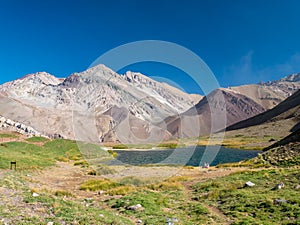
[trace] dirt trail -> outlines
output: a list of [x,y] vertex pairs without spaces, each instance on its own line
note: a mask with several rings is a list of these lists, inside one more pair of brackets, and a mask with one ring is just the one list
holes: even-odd
[[[197,183],[202,182],[204,182],[210,179],[212,179],[229,175],[232,173],[248,170],[248,168],[219,168],[211,167],[213,168],[206,169],[200,168],[196,168],[197,172],[193,171],[183,171],[183,174],[192,178],[189,181],[185,182],[186,194],[191,202],[192,199],[192,190],[193,192],[192,186]],[[203,204],[210,212],[213,217],[211,222],[214,224],[218,225],[220,224],[224,225],[228,225],[232,223],[233,221],[229,218],[220,210],[217,207],[210,205]]]
[[55,192],[56,191],[64,191],[69,192],[73,195],[77,197],[90,197],[96,194],[95,193],[83,191],[80,190],[80,185],[85,181],[91,179],[95,179],[95,177],[87,175],[87,170],[78,166],[74,166],[73,164],[64,162],[57,162],[56,166],[54,166],[48,169],[44,170],[32,175],[30,178],[29,186],[33,189],[43,190],[43,189]]
[[[39,172],[29,177],[30,182],[29,183],[31,189],[37,190],[41,190],[46,189],[54,192],[63,190],[72,193],[75,197],[80,199],[85,198],[95,198],[99,199],[104,197],[99,195],[95,192],[88,192],[80,190],[80,186],[84,181],[92,179],[97,179],[100,177],[91,176],[87,175],[87,169],[76,166],[70,163],[62,162],[58,162],[56,166],[50,168]],[[248,170],[248,168],[217,168],[213,167],[208,169],[199,168],[189,169],[183,169],[178,172],[176,176],[187,176],[191,178],[188,181],[184,182],[186,193],[187,198],[191,199],[192,193],[192,186],[199,182],[204,182],[209,179],[226,176],[232,173],[241,171]],[[213,206],[209,205],[204,205],[210,212],[213,215],[212,220],[212,224],[231,224],[232,220],[225,215],[217,208]]]

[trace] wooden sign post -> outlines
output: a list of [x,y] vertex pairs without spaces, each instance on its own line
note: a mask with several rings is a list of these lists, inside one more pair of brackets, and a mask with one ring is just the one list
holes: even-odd
[[14,162],[10,162],[10,169],[12,170],[14,166],[14,170],[16,170],[16,161],[12,161]]

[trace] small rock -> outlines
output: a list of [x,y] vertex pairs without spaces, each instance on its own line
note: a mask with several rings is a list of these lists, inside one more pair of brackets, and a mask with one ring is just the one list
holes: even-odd
[[127,207],[128,210],[132,210],[136,211],[139,210],[143,210],[144,209],[141,204],[136,204],[138,205],[134,205]]
[[173,222],[178,222],[178,219],[177,218],[173,218]]
[[250,181],[248,181],[245,183],[245,186],[250,187],[252,187],[256,185]]
[[34,192],[32,195],[34,197],[39,197],[39,194],[38,194]]
[[84,201],[90,203],[91,203],[95,200],[92,198],[85,198]]
[[139,224],[143,223],[141,222],[143,221],[139,219],[137,222]]
[[275,186],[272,190],[275,190],[282,189],[284,186],[283,182],[281,182]]
[[99,217],[104,218],[104,215],[103,214],[99,214]]
[[48,222],[47,225],[54,225],[54,222]]
[[287,203],[288,201],[284,199],[275,199],[273,202],[274,204]]
[[300,189],[300,185],[298,185],[294,188],[296,189]]
[[178,222],[178,219],[176,218],[167,218],[166,221],[167,225],[175,225],[173,224]]
[[100,195],[104,194],[104,191],[102,190],[101,189],[98,193],[98,195]]

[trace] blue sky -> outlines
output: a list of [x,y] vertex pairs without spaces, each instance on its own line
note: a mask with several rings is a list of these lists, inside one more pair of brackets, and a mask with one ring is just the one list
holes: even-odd
[[[0,0],[0,62],[1,83],[21,77],[26,74],[41,71],[46,71],[59,77],[65,77],[74,72],[79,72],[84,70],[99,56],[109,50],[125,43],[142,40],[162,40],[176,43],[189,49],[201,57],[215,74],[220,85],[224,87],[277,79],[291,73],[300,72],[300,1],[256,0],[211,0],[207,1],[195,0],[153,0],[149,1],[137,0],[116,1],[86,0],[37,1],[31,0]],[[165,77],[180,85],[188,92],[194,92],[201,93],[198,87],[180,71],[174,68],[153,63],[145,63],[126,68],[137,71],[153,76]]]

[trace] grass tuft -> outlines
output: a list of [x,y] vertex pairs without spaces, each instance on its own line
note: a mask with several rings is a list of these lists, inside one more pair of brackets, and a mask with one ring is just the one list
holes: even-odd
[[106,191],[113,188],[120,186],[121,185],[113,181],[111,181],[107,179],[101,179],[99,180],[89,180],[85,182],[80,186],[80,190],[91,191],[97,191],[102,190]]

